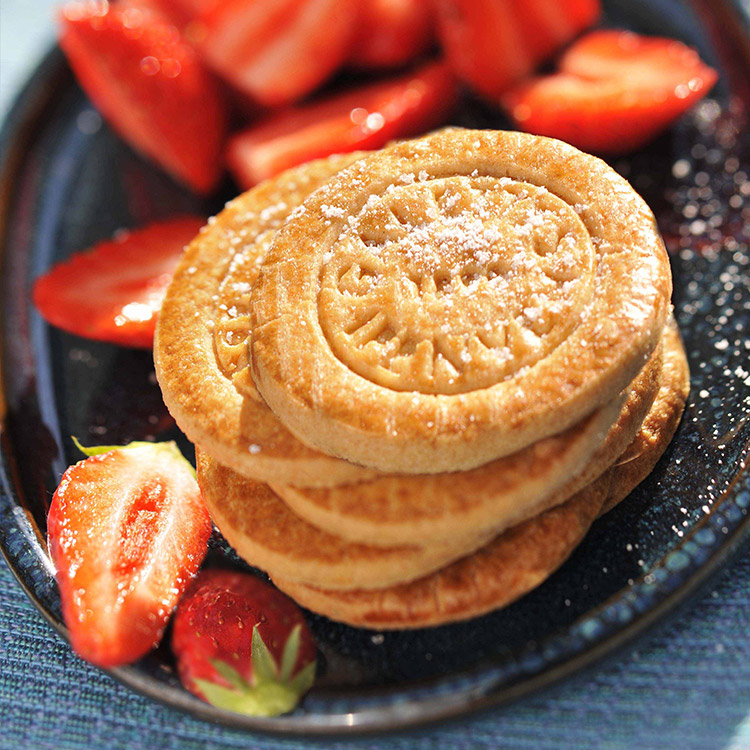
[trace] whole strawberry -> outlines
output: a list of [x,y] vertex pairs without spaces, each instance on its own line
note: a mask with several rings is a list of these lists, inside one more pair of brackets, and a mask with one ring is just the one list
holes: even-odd
[[201,571],[179,604],[173,622],[172,648],[177,660],[178,672],[183,685],[195,695],[220,708],[255,716],[275,716],[292,710],[314,681],[316,665],[316,645],[300,610],[289,598],[251,574],[216,569]]

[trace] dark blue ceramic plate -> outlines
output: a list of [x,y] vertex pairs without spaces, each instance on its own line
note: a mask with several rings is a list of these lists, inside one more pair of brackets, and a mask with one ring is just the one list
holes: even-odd
[[[322,654],[321,675],[314,689],[295,714],[273,719],[249,718],[222,712],[192,697],[180,687],[165,647],[133,666],[112,671],[117,678],[145,694],[206,719],[252,729],[305,734],[382,730],[419,724],[506,702],[568,675],[632,640],[688,597],[729,559],[749,530],[750,478],[742,473],[750,451],[750,260],[750,132],[748,125],[750,58],[738,18],[718,0],[609,0],[606,23],[684,39],[723,74],[714,94],[646,150],[614,163],[653,206],[673,260],[676,315],[685,338],[692,371],[692,391],[680,430],[657,469],[620,507],[596,523],[573,557],[541,587],[507,609],[466,623],[411,632],[379,633],[342,626],[311,614],[309,618]],[[47,327],[28,303],[31,280],[54,262],[126,226],[136,226],[183,211],[214,213],[233,192],[231,184],[210,203],[200,202],[130,151],[100,120],[74,82],[59,51],[55,51],[43,62],[19,99],[3,131],[0,182],[0,222],[3,244],[0,310],[2,329],[0,528],[3,552],[22,585],[51,624],[64,636],[59,600],[45,545],[45,518],[49,500],[63,470],[79,458],[68,436],[77,435],[85,443],[113,444],[178,435],[161,401],[149,353],[85,341]],[[503,127],[498,116],[467,98],[456,123]],[[210,552],[215,561],[240,565],[217,537]]]

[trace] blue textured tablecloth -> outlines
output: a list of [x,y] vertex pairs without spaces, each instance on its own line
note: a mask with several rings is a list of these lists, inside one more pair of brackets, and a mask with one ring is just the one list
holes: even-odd
[[[539,695],[489,713],[417,733],[345,741],[344,746],[372,750],[492,750],[499,748],[541,750],[619,750],[627,748],[669,750],[750,750],[750,550],[716,584],[713,589],[631,651]],[[297,749],[328,746],[332,743],[276,739],[234,731],[204,723],[142,697],[79,660],[34,610],[4,563],[0,566],[0,748],[37,750],[133,750],[137,748],[187,750],[200,748]]]
[[[529,748],[535,750],[650,748],[697,750],[750,750],[750,549],[704,597],[632,650],[544,693],[496,711],[421,732],[344,742],[345,747],[409,750],[461,750],[471,748]],[[285,741],[230,730],[198,721],[142,697],[77,659],[29,603],[4,562],[0,561],[0,749],[81,750],[232,748],[258,749],[326,747],[328,742]],[[51,0],[0,0],[0,116],[6,111],[12,95],[51,41]]]

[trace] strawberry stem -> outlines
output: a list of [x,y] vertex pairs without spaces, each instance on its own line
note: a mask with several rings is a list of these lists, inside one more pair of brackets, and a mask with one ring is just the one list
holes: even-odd
[[209,680],[195,679],[195,684],[209,703],[223,709],[252,716],[276,716],[293,710],[303,694],[309,690],[315,680],[316,662],[309,663],[292,678],[292,671],[296,663],[300,646],[300,624],[294,627],[284,646],[281,669],[264,642],[256,625],[253,629],[251,649],[252,677],[249,682],[230,665],[218,660],[210,660],[217,672],[231,687],[223,686]]
[[76,447],[85,455],[89,457],[100,455],[117,450],[128,450],[146,447],[158,451],[165,451],[173,454],[173,456],[183,461],[195,477],[195,469],[192,465],[182,454],[175,441],[160,442],[134,441],[125,445],[88,446],[83,446],[76,437],[71,435],[71,438]]

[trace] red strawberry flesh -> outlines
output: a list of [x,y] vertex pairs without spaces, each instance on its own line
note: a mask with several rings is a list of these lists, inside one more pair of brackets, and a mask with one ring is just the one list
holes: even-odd
[[491,103],[496,103],[498,98],[510,85],[533,72],[536,67],[595,21],[600,11],[600,0],[433,0],[437,14],[438,35],[449,63],[456,74]]
[[368,0],[361,7],[357,33],[349,62],[358,67],[374,69],[395,67],[405,64],[425,51],[434,39],[434,23],[429,0]]
[[709,91],[717,79],[716,71],[702,63],[696,52],[676,40],[645,37],[623,31],[596,31],[584,37],[573,45],[560,60],[560,73],[530,79],[507,92],[503,98],[504,105],[519,127],[534,133],[559,138],[588,151],[616,154],[636,149],[653,138]]
[[438,125],[447,118],[456,100],[457,92],[454,78],[443,63],[430,63],[413,72],[281,112],[235,135],[228,143],[227,159],[233,174],[243,188],[247,188],[292,166],[331,154],[380,148],[393,139],[416,135]]
[[128,346],[148,348],[152,346],[156,319],[167,287],[184,248],[196,235],[206,221],[201,217],[183,216],[156,223],[140,229],[121,233],[111,240],[100,243],[88,251],[75,254],[37,279],[33,289],[33,301],[42,316],[51,324],[81,336]]
[[61,30],[59,41],[80,84],[105,118],[132,146],[157,162],[173,175],[201,193],[207,193],[215,186],[221,171],[220,155],[226,128],[225,106],[221,92],[215,80],[202,66],[191,46],[185,42],[174,25],[162,21],[158,13],[147,13],[138,8],[115,8],[104,2],[73,2],[63,7],[60,17]]
[[134,662],[158,644],[171,611],[203,561],[212,527],[192,469],[173,444],[135,444],[91,457],[72,466],[64,474],[52,502],[48,518],[48,540],[61,594],[63,614],[73,649],[86,660],[104,668]]
[[198,44],[207,63],[228,82],[264,106],[279,107],[294,102],[312,91],[337,69],[348,54],[357,22],[359,0],[224,0],[208,6],[199,20],[202,30]]

